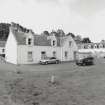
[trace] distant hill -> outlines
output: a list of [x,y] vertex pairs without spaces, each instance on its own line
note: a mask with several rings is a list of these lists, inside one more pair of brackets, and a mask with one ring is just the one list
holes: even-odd
[[7,38],[9,34],[9,27],[12,25],[8,23],[0,23],[0,40],[7,40]]
[[30,30],[24,27],[19,24],[12,22],[11,21],[11,26],[15,28],[15,30],[20,31],[27,33],[30,31]]
[[[34,35],[34,32],[30,29],[26,29],[28,28],[24,27],[17,23],[12,22],[10,23],[0,23],[0,40],[2,41],[6,41],[8,37],[9,33],[9,27],[12,26],[15,30],[19,32],[20,31],[21,32],[28,33],[30,30]],[[71,35],[77,43],[91,43],[91,41],[88,37],[84,38],[81,37],[81,35],[76,35],[72,33],[69,32],[67,35]],[[47,31],[44,31],[43,34],[45,35],[49,35],[54,33],[56,36],[65,36],[66,35],[62,29],[58,29],[57,31],[52,31],[51,33]]]
[[23,32],[29,32],[29,29],[26,28],[16,23],[12,22],[11,24],[7,23],[0,23],[0,40],[2,41],[6,41],[8,37],[9,33],[9,28],[12,24],[13,26],[13,27],[17,28],[17,30],[19,30]]

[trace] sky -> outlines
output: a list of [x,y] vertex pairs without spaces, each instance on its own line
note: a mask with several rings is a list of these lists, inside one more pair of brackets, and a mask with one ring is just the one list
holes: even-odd
[[21,24],[21,25],[33,30],[35,33],[39,33],[39,34],[45,30],[48,30],[49,32],[52,30],[63,29],[65,33],[71,32],[75,34],[76,35],[80,35],[83,37],[88,37],[94,42],[99,42],[104,39],[105,41],[105,0],[0,0],[0,22],[7,22],[5,23],[15,22]]

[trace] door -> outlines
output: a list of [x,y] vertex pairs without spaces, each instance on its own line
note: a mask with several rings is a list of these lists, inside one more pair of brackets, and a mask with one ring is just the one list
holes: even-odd
[[47,52],[43,51],[41,53],[41,59],[46,59],[47,55],[46,57],[46,53]]
[[74,57],[74,62],[76,60],[77,52],[78,51],[74,51],[74,55],[73,53]]

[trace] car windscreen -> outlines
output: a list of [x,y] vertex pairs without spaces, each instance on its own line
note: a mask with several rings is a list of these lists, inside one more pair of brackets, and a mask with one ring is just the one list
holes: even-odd
[[52,59],[57,59],[55,57],[51,57],[53,58],[49,58]]

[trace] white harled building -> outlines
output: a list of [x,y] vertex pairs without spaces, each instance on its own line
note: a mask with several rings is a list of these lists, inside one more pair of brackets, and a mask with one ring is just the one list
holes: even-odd
[[91,52],[94,56],[101,57],[105,57],[105,42],[101,42],[99,43],[88,43],[82,44],[78,44],[78,51],[81,52]]
[[76,43],[70,35],[68,36],[59,37],[54,35],[55,34],[48,35],[50,36],[44,35],[38,35],[34,34],[31,30],[28,32],[23,32],[18,30],[11,26],[10,28],[10,32],[6,43],[5,49],[5,53],[6,57],[5,56],[6,61],[15,64],[32,64],[39,63],[40,59],[43,59],[47,57],[53,57],[53,56],[61,60],[62,61],[73,61],[75,58],[75,53],[78,49]]

